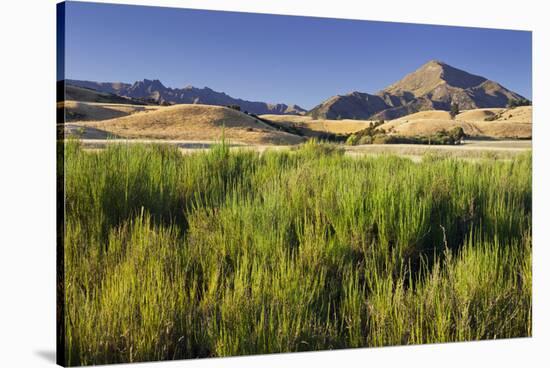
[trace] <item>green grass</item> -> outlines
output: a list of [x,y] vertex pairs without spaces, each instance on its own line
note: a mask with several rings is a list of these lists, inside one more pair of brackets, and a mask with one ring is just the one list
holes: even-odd
[[265,353],[518,337],[531,335],[531,155],[524,155],[509,161],[481,160],[474,162],[430,157],[419,163],[393,156],[350,158],[331,145],[310,143],[298,150],[283,152],[231,152],[223,143],[206,153],[182,155],[173,147],[157,145],[112,145],[100,152],[85,152],[77,142],[68,142],[65,151],[66,222],[65,239],[65,293],[66,359],[68,365],[81,365]]

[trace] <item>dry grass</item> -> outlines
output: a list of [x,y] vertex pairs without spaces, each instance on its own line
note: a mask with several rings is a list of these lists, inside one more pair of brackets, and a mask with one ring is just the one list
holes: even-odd
[[448,111],[438,110],[429,110],[427,111],[422,111],[405,116],[395,120],[395,121],[404,120],[421,120],[428,119],[433,120],[431,119],[440,120],[451,120],[451,116]]
[[[447,111],[426,111],[413,114],[387,122],[381,128],[396,134],[408,136],[419,135],[429,135],[441,130],[448,130],[458,126],[462,127],[467,135],[475,137],[484,136],[498,138],[530,138],[532,135],[532,108],[528,106],[511,109],[503,108],[477,109],[465,111],[456,116],[453,121]],[[491,121],[486,121],[486,118],[495,119]]]
[[497,114],[503,110],[502,108],[488,108],[486,109],[479,109],[467,110],[462,112],[456,116],[456,119],[466,121],[485,121],[486,118],[489,118]]
[[[442,130],[449,130],[457,126],[462,127],[467,135],[475,137],[484,136],[498,138],[530,138],[532,134],[532,110],[530,106],[511,109],[503,108],[494,108],[467,110],[461,113],[453,120],[449,112],[440,110],[422,111],[389,121],[380,127],[393,133],[407,136],[422,135],[430,135]],[[366,128],[372,122],[367,120],[353,120],[349,119],[339,120],[316,120],[308,116],[276,115],[262,115],[261,117],[267,119],[283,126],[292,126],[309,129],[316,132],[325,132],[337,134],[351,134]],[[494,121],[485,121],[491,117]]]
[[481,136],[495,137],[528,138],[532,138],[532,123],[527,123],[509,122],[493,121],[495,122],[480,122],[476,123],[477,128],[481,131]]
[[195,104],[191,105],[178,105],[167,107],[160,107],[153,111],[144,111],[113,119],[93,122],[83,122],[73,125],[85,128],[94,128],[122,138],[133,138],[175,140],[219,140],[222,136],[233,141],[252,144],[296,144],[304,141],[304,138],[276,130],[262,122],[248,115],[225,107]]
[[132,104],[135,100],[120,96],[109,93],[102,92],[86,88],[76,86],[68,84],[66,84],[64,88],[65,96],[64,100],[91,102],[102,103],[125,104]]
[[70,101],[66,101],[57,103],[57,109],[65,109],[66,121],[101,121],[126,116],[137,112],[154,111],[160,108],[160,106],[150,106],[125,104],[103,103],[90,102]]
[[350,134],[361,130],[367,128],[371,121],[346,119],[341,120],[313,119],[309,116],[283,115],[262,115],[261,117],[263,118],[284,126],[290,126],[292,125],[312,130],[318,132],[326,132],[336,134]]
[[509,160],[513,158],[531,151],[531,142],[526,140],[472,141],[467,141],[463,145],[428,145],[406,144],[373,144],[353,146],[346,146],[346,154],[350,156],[387,155],[389,154],[409,158],[416,162],[422,161],[424,157],[433,157],[473,160],[480,160],[488,158]]
[[399,119],[397,120],[393,120],[384,124],[380,128],[388,132],[406,136],[425,135],[432,135],[441,130],[449,130],[457,126],[462,127],[467,135],[475,136],[480,135],[481,132],[474,123],[469,123],[461,121],[448,119],[426,119],[404,120]]
[[[179,105],[168,107],[105,103],[68,101],[58,104],[58,108],[65,108],[67,121],[72,123],[68,133],[74,132],[81,127],[86,131],[83,138],[98,139],[114,136],[128,138],[183,140],[216,140],[221,138],[223,126],[226,138],[239,142],[249,144],[296,144],[302,142],[304,138],[277,130],[250,116],[224,107],[205,105]],[[461,113],[453,120],[448,111],[423,111],[390,121],[380,127],[387,131],[404,136],[427,135],[461,126],[467,135],[474,137],[515,138],[530,138],[532,134],[532,108],[527,106],[512,109],[498,108],[467,110]],[[366,128],[372,122],[367,120],[316,120],[309,116],[287,115],[262,115],[261,117],[284,127],[297,127],[313,133],[322,132],[337,134],[351,134]],[[486,121],[487,117],[493,121]]]
[[304,123],[314,121],[311,116],[299,115],[287,115],[269,114],[265,114],[260,116],[262,118],[275,122],[301,123]]

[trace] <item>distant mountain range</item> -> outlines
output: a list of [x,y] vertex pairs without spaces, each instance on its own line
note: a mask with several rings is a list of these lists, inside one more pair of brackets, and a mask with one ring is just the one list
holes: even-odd
[[[466,110],[480,108],[505,107],[510,100],[522,100],[524,97],[487,78],[471,74],[440,61],[432,60],[388,87],[374,94],[355,91],[347,94],[334,96],[330,98],[308,111],[296,105],[276,104],[239,99],[206,87],[198,88],[191,86],[180,88],[170,88],[165,86],[158,80],[145,79],[132,84],[116,82],[98,82],[78,80],[65,80],[67,85],[90,89],[124,98],[128,101],[152,102],[158,104],[177,104],[238,105],[244,111],[258,115],[265,114],[306,114],[316,119],[378,119],[389,120],[424,110],[450,110],[452,104],[457,103],[460,110]],[[65,98],[70,99],[67,90]]]
[[432,60],[404,78],[375,94],[359,92],[354,92],[344,95],[333,96],[310,110],[307,114],[317,119],[379,119],[390,120],[413,113],[426,110],[450,110],[452,104],[457,103],[460,110],[466,110],[479,108],[504,107],[508,104],[509,100],[516,100],[525,99],[521,95],[509,90],[497,83],[480,76],[473,75],[437,60]]
[[137,100],[151,101],[160,104],[195,104],[218,105],[224,106],[229,105],[238,105],[242,111],[257,114],[303,114],[307,111],[296,105],[276,104],[272,104],[263,102],[249,101],[232,97],[222,92],[215,91],[207,87],[203,88],[197,88],[192,86],[188,86],[183,88],[170,88],[165,86],[158,80],[151,80],[145,79],[132,84],[116,82],[98,82],[66,79],[65,83],[69,85],[91,89],[101,92]]

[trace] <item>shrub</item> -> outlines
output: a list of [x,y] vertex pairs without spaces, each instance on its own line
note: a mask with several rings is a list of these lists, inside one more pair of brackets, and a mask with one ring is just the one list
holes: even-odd
[[372,143],[375,144],[383,144],[398,143],[397,140],[398,140],[397,136],[379,135],[377,135],[372,138]]
[[233,109],[237,111],[241,111],[241,110],[240,106],[235,104],[230,104],[232,105],[227,105],[227,107]]
[[463,129],[461,127],[457,127],[450,131],[442,130],[434,134],[427,136],[412,136],[389,135],[382,132],[377,132],[377,134],[373,136],[363,136],[359,138],[358,144],[414,144],[437,145],[450,145],[459,144],[461,139],[465,136]]
[[[376,135],[385,135],[386,133],[384,129],[378,128],[385,123],[385,121],[381,119],[376,122],[370,122],[368,126],[368,127],[353,134],[353,135],[357,137],[357,139],[360,139],[364,137],[371,137],[371,142],[373,137]],[[363,141],[367,142],[370,140],[366,139]],[[360,143],[363,144],[371,144],[369,143]],[[359,143],[354,143],[357,144]]]
[[332,155],[340,155],[344,154],[344,148],[332,143],[323,142],[316,139],[311,139],[299,146],[299,148],[295,151],[309,157],[316,157]]
[[371,136],[364,136],[359,139],[357,144],[362,145],[368,144],[372,144],[373,142],[373,137]]
[[345,144],[348,145],[354,145],[358,144],[359,138],[357,135],[353,134],[351,134],[346,140]]
[[450,114],[452,119],[454,119],[459,113],[459,105],[456,103],[452,103],[451,105]]
[[532,102],[530,100],[522,98],[518,99],[510,99],[508,103],[508,107],[511,108],[519,107],[520,106],[531,106]]
[[448,132],[448,133],[450,137],[454,140],[455,143],[458,143],[466,136],[464,131],[462,127],[458,126],[453,128]]

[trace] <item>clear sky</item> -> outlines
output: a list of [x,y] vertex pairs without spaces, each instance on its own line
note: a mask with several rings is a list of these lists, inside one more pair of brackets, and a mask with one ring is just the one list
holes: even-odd
[[189,85],[212,88],[238,98],[276,103],[295,103],[305,108],[311,108],[330,96],[356,91],[373,93],[400,79],[431,59],[437,59],[463,70],[491,79],[528,98],[532,97],[532,43],[531,32],[440,26],[242,13],[205,11],[170,8],[68,2],[66,10],[66,78],[110,82],[118,81],[131,83],[144,79],[160,79],[165,86],[179,88]]

